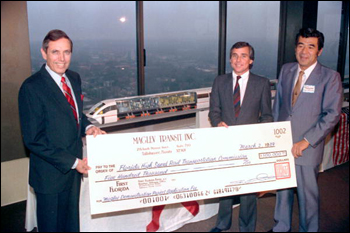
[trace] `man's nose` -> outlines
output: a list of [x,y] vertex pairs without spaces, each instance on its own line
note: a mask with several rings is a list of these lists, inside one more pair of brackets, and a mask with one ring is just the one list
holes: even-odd
[[64,54],[59,54],[59,61],[64,61],[65,59],[65,58]]

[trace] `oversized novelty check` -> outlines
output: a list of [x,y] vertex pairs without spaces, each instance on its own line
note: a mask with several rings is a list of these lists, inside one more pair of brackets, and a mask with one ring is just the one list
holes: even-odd
[[99,135],[95,138],[91,136],[87,136],[87,151],[89,166],[93,169],[89,170],[89,179],[91,214],[110,212],[175,203],[255,192],[296,187],[296,181],[294,159],[291,154],[292,140],[290,122],[280,122],[237,126],[232,126],[228,128],[209,128],[118,134]]

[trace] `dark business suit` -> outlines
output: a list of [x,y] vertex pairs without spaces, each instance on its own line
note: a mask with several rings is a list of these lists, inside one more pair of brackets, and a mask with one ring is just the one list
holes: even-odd
[[[236,119],[233,101],[233,82],[232,73],[219,76],[215,79],[212,89],[210,99],[210,109],[209,116],[212,126],[217,126],[219,122],[224,121],[228,126],[260,123],[273,121],[271,106],[271,97],[270,84],[268,79],[255,75],[250,72],[250,73],[243,101],[241,105],[239,116]],[[256,219],[257,212],[256,205],[256,193],[251,194],[240,195],[240,206],[239,223],[240,231],[255,231]],[[226,230],[231,227],[232,217],[232,206],[234,202],[233,197],[220,198],[220,203],[217,223],[216,227],[222,230]]]
[[[68,70],[65,73],[71,84],[74,92],[79,114],[79,126],[75,119],[71,108],[65,96],[47,71],[44,64],[39,71],[27,79],[22,85],[19,92],[19,109],[20,119],[24,143],[30,151],[29,183],[33,188],[36,193],[38,200],[38,224],[39,231],[47,228],[44,224],[40,230],[40,224],[44,223],[48,225],[52,224],[52,220],[56,214],[52,214],[58,206],[68,205],[68,208],[58,208],[59,216],[56,216],[59,219],[63,216],[68,220],[58,220],[57,225],[53,223],[53,227],[47,230],[70,231],[79,231],[79,200],[81,176],[75,169],[71,169],[77,158],[82,159],[82,142],[81,138],[85,131],[86,126],[90,124],[86,117],[82,112],[83,107],[80,76],[75,72]],[[67,225],[60,222],[64,221]]]
[[[305,138],[311,145],[302,152],[302,157],[295,159],[296,169],[298,199],[299,203],[299,231],[318,231],[319,223],[319,198],[317,182],[317,177],[319,164],[322,162],[324,146],[324,139],[328,135],[339,120],[341,111],[342,99],[342,86],[339,73],[324,66],[318,63],[308,78],[304,86],[311,87],[306,91],[302,90],[293,108],[291,103],[294,86],[294,81],[297,76],[298,67],[298,63],[288,63],[283,66],[280,73],[273,111],[275,121],[290,121],[292,129],[293,143],[297,143]],[[292,212],[294,196],[294,190],[291,189],[277,191],[277,196],[275,212],[275,217],[276,224],[273,230],[278,232],[291,230]]]

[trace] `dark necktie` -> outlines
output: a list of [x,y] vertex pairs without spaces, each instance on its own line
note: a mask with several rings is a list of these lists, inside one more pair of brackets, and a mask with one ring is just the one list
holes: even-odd
[[304,74],[304,71],[301,70],[299,73],[298,79],[293,91],[292,102],[292,107],[294,106],[297,100],[300,93],[301,89],[302,78]]
[[235,117],[239,117],[237,116],[239,115],[241,106],[240,105],[240,87],[238,82],[241,77],[242,76],[237,76],[237,78],[234,90],[233,98],[234,102],[235,116]]
[[69,103],[72,110],[75,118],[78,123],[78,121],[77,112],[75,107],[75,103],[72,96],[71,90],[67,84],[65,79],[63,76],[61,80],[64,93],[65,96],[68,102]]

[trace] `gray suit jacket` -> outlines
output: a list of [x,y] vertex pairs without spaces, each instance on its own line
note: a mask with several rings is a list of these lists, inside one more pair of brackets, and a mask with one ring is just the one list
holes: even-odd
[[[253,124],[261,122],[269,122],[273,121],[271,105],[271,93],[269,80],[250,73],[243,102],[242,102],[239,116],[236,119],[233,101],[233,82],[232,73],[218,76],[214,81],[210,98],[210,110],[209,115],[212,126],[216,126],[222,121],[231,126],[234,125]],[[256,209],[256,198],[255,194],[250,194],[248,195],[241,195],[240,198],[241,207],[239,217],[239,225],[240,231],[255,231],[257,210]],[[235,201],[233,198],[221,198],[220,203],[218,217],[216,227],[222,230],[226,230],[231,227],[232,219],[232,206]]]
[[233,102],[233,84],[232,73],[218,76],[214,81],[210,97],[210,109],[209,116],[212,126],[217,126],[219,122],[223,121],[229,126],[235,125],[252,124],[273,121],[271,106],[271,93],[269,80],[265,78],[256,75],[250,72],[249,78],[246,89],[244,99],[241,105],[241,109],[238,118],[235,117],[235,112]]
[[310,75],[304,86],[311,87],[311,91],[305,92],[302,90],[293,108],[291,107],[292,91],[294,87],[294,80],[297,75],[298,63],[288,63],[283,66],[280,73],[276,96],[275,98],[273,112],[275,121],[291,121],[292,132],[293,136],[293,143],[299,142],[305,137],[311,145],[307,149],[303,151],[303,156],[295,160],[297,165],[307,165],[316,166],[321,164],[324,146],[324,139],[337,123],[340,117],[342,101],[342,86],[339,73],[324,66],[318,63]]

